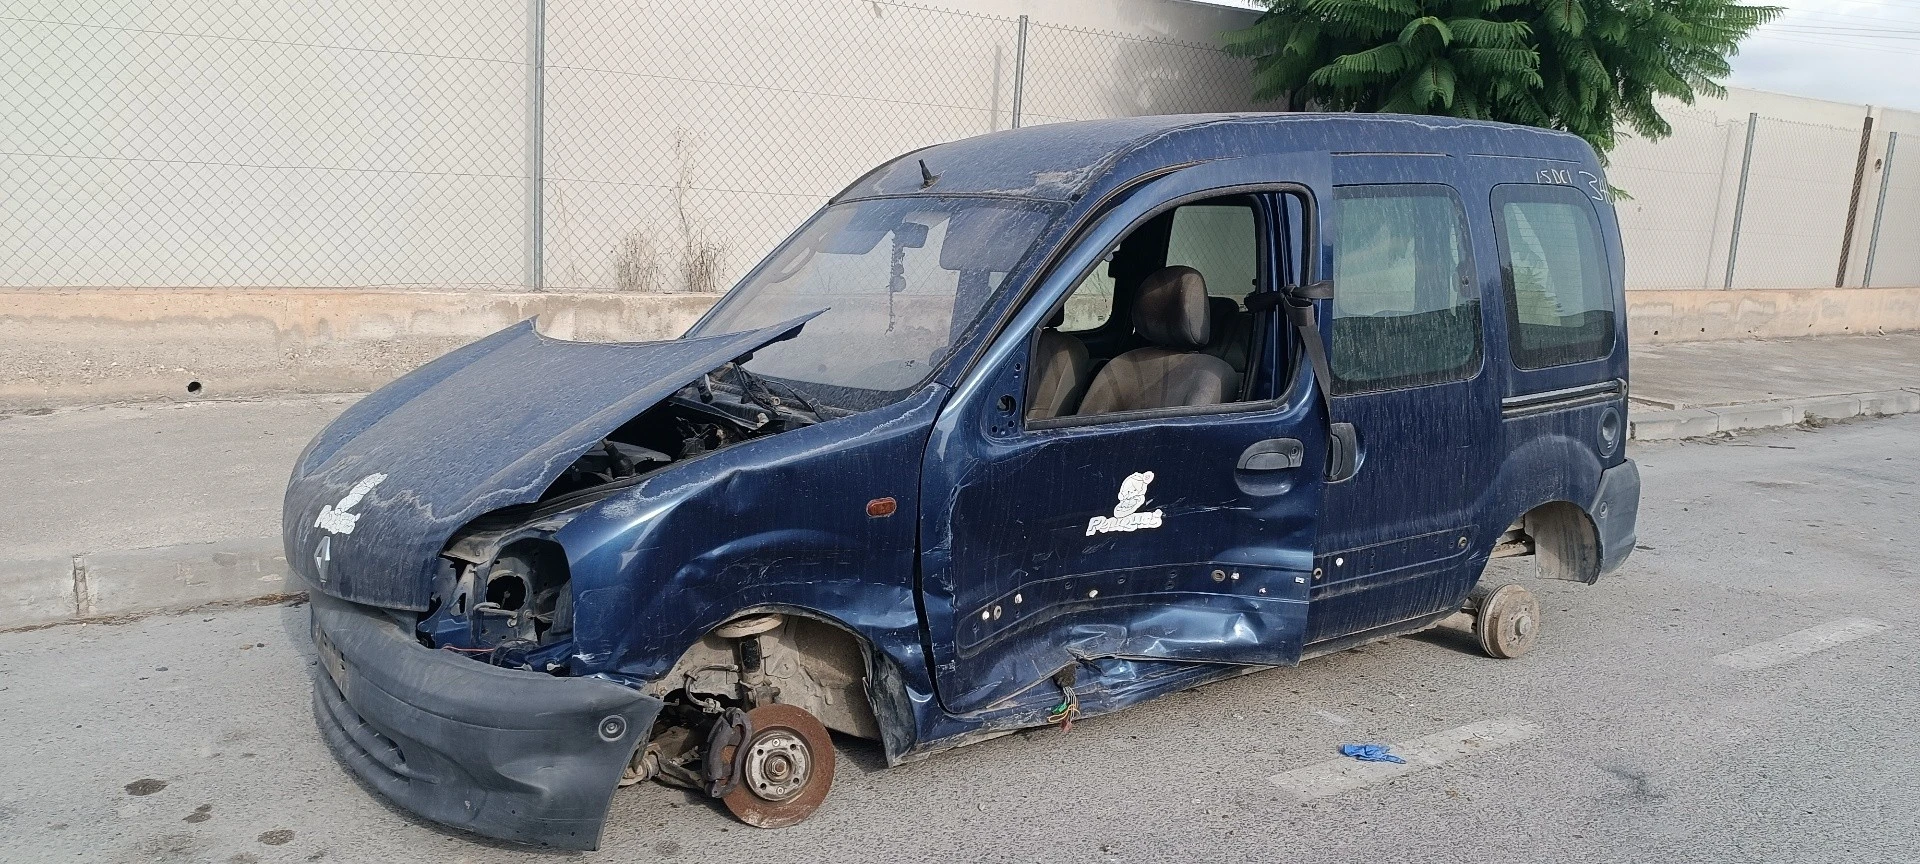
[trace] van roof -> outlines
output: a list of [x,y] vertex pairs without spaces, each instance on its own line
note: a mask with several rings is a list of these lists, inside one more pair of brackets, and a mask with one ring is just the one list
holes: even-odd
[[[886,195],[990,195],[1060,201],[1075,200],[1108,173],[1136,176],[1187,163],[1258,153],[1323,152],[1338,154],[1415,154],[1465,156],[1527,157],[1577,163],[1598,170],[1597,160],[1588,143],[1568,133],[1501,123],[1422,115],[1330,113],[1242,113],[1230,114],[1163,115],[1058,123],[995,132],[911,151],[863,176],[834,199],[840,201]],[[926,186],[920,163],[937,180]]]

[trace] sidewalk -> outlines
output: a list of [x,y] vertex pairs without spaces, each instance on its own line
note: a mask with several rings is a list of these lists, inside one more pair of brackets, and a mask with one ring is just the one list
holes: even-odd
[[[282,490],[293,460],[317,431],[358,397],[349,394],[246,401],[129,404],[0,415],[0,629],[268,596],[289,591],[278,525]],[[1670,439],[1852,416],[1920,411],[1920,334],[1650,346],[1634,356],[1631,431],[1640,440]]]
[[102,406],[0,416],[0,630],[58,620],[99,617],[273,595],[289,591],[279,535],[280,499],[294,460],[314,434],[357,397],[348,395],[275,400]]
[[1785,340],[1684,343],[1636,347],[1632,361],[1630,437],[1641,441],[1684,438],[1869,415],[1920,412],[1920,332],[1878,336],[1830,336]]

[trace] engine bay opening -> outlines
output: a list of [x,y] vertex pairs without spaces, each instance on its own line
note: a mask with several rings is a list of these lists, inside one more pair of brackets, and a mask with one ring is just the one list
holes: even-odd
[[450,538],[442,556],[446,566],[435,582],[428,612],[415,627],[419,640],[429,647],[457,651],[489,663],[566,675],[571,651],[573,600],[566,551],[551,538],[583,504],[638,482],[663,467],[764,437],[856,413],[828,405],[798,386],[748,373],[738,365],[743,358],[706,375],[625,423],[588,448],[557,476],[537,501],[483,514]]
[[668,465],[715,452],[749,440],[788,431],[854,413],[828,405],[796,385],[749,374],[736,363],[728,363],[619,427],[585,452],[554,481],[539,500],[546,502],[592,490],[623,485]]

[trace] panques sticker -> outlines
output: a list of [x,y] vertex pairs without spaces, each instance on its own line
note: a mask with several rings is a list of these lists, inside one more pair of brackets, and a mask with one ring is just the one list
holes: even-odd
[[1158,509],[1147,512],[1138,512],[1145,502],[1148,487],[1155,477],[1152,471],[1130,474],[1122,483],[1112,517],[1096,516],[1089,520],[1086,535],[1091,536],[1101,533],[1120,531],[1127,532],[1160,527],[1162,523],[1162,512]]

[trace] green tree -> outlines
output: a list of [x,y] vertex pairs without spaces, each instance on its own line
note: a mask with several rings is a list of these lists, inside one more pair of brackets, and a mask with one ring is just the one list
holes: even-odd
[[1723,96],[1729,58],[1749,31],[1779,15],[1780,7],[1740,5],[1729,0],[1275,0],[1251,27],[1227,34],[1227,50],[1255,60],[1256,99],[1285,101],[1287,108],[1433,114],[1503,121],[1567,131],[1582,137],[1603,154],[1614,146],[1619,126],[1652,140],[1671,134],[1654,101],[1663,96],[1691,104],[1697,94]]

